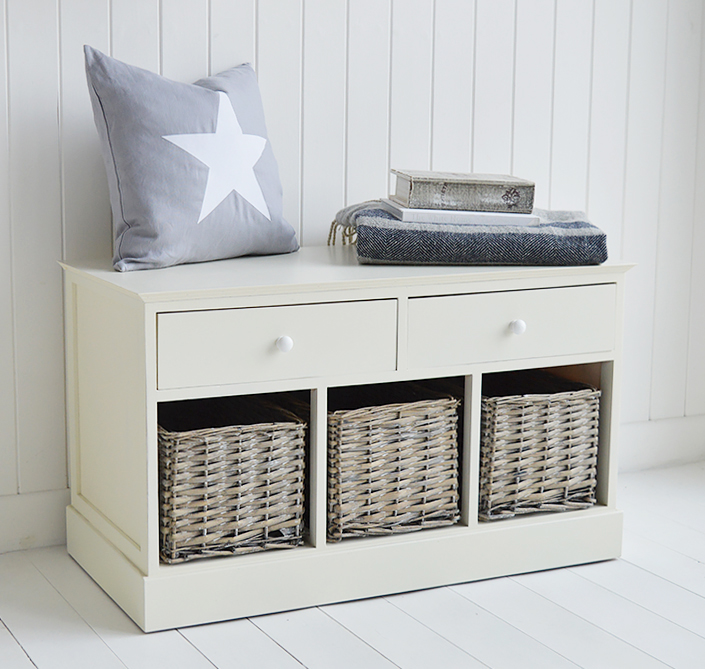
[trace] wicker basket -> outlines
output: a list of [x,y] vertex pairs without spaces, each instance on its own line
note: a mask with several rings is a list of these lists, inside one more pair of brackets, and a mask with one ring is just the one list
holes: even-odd
[[479,514],[481,520],[508,518],[520,514],[578,509],[595,505],[596,467],[597,463],[600,391],[581,383],[572,382],[547,373],[534,370],[487,375],[483,381]]
[[339,542],[343,538],[393,534],[454,524],[458,519],[458,449],[457,442],[458,400],[413,384],[389,384],[330,392],[329,398],[328,431],[328,539]]
[[302,543],[304,518],[305,423],[298,417],[265,401],[249,398],[224,398],[160,404],[158,435],[160,492],[160,553],[163,562],[174,563],[200,558],[229,555],[296,546]]

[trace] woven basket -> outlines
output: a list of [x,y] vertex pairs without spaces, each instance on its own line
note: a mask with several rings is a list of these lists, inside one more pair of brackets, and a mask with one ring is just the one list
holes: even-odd
[[336,404],[346,407],[328,412],[328,539],[337,542],[345,538],[392,534],[449,525],[458,522],[458,461],[457,428],[459,399],[439,395],[414,384],[367,386],[359,390],[347,389],[337,396],[331,392],[329,406],[334,409]]
[[483,381],[479,514],[481,520],[508,518],[520,514],[568,510],[588,507],[595,504],[596,470],[597,465],[600,391],[584,384],[572,382],[541,371],[489,374]]
[[[292,413],[253,398],[224,398],[160,404],[158,436],[160,492],[160,553],[163,562],[174,563],[195,559],[298,546],[303,542],[304,518],[305,423]],[[214,426],[202,429],[203,422]],[[199,429],[183,429],[195,426]]]

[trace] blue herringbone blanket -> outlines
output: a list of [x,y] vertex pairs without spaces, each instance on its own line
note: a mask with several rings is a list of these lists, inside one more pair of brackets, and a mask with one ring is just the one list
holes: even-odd
[[356,232],[358,260],[362,263],[415,264],[514,265],[583,265],[600,264],[607,259],[606,234],[589,222],[584,212],[535,209],[533,213],[540,218],[538,225],[528,226],[497,225],[489,226],[463,224],[402,222],[380,207],[376,200],[349,206],[337,213],[332,230],[332,238],[334,242],[336,228],[343,231],[343,239],[353,239]]

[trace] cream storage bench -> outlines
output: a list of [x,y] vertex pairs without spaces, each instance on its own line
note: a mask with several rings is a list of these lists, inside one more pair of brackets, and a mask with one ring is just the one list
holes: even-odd
[[[307,247],[292,255],[246,258],[119,274],[107,262],[64,267],[71,502],[67,512],[69,553],[145,632],[613,558],[621,553],[622,515],[615,505],[623,282],[627,264],[577,267],[428,267],[358,265],[353,247]],[[419,473],[444,491],[442,522],[412,523],[402,531],[360,531],[354,536],[328,531],[333,459],[328,457],[329,418],[348,389],[356,396],[394,399],[405,385],[431,387],[446,403],[441,420],[452,441],[443,440],[444,473]],[[529,503],[516,512],[488,512],[479,502],[491,481],[482,386],[515,373],[523,378],[534,372],[591,388],[591,428],[567,409],[568,432],[591,441],[589,452],[561,437],[546,456],[546,485],[533,486]],[[204,505],[177,476],[176,457],[164,434],[196,433],[204,446],[184,467],[198,467],[194,478],[229,491],[224,501],[215,494]],[[259,423],[275,426],[260,439],[256,456],[242,449],[251,428],[228,431],[228,420],[244,422],[253,410]],[[502,485],[513,493],[523,491],[525,471],[521,458],[526,442],[520,424],[516,447],[510,448],[516,471]],[[587,474],[575,504],[568,483],[555,485],[574,459]],[[405,433],[416,440],[416,422],[399,414]],[[367,431],[370,463],[377,456],[375,431]],[[202,517],[191,525],[191,501]],[[434,446],[430,447],[429,464],[440,461]],[[434,509],[433,493],[419,507]],[[435,410],[435,397],[420,398]],[[244,465],[254,462],[257,475]]]

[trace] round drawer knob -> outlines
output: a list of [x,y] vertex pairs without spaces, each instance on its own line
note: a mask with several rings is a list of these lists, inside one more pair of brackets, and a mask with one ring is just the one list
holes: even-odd
[[520,335],[526,332],[527,326],[526,321],[519,319],[511,321],[509,325],[509,329],[513,334]]
[[276,341],[276,345],[279,350],[284,353],[291,351],[294,345],[294,340],[290,337],[285,335],[279,337]]

